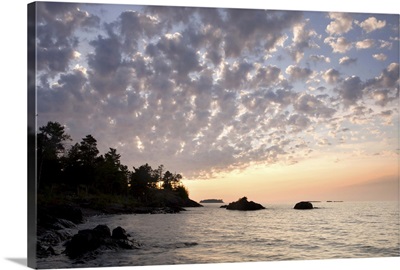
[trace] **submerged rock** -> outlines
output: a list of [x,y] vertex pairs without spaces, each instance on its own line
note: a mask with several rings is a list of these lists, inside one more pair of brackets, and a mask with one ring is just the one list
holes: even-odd
[[312,209],[314,208],[311,202],[305,201],[304,201],[297,203],[294,207],[294,209],[299,210],[307,210]]
[[260,204],[256,203],[252,201],[248,202],[247,197],[242,197],[244,198],[240,198],[238,201],[234,202],[228,204],[226,208],[228,210],[251,211],[256,210],[266,209]]

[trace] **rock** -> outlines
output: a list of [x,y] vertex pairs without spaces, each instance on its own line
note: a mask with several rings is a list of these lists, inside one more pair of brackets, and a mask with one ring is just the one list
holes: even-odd
[[226,209],[228,205],[224,205],[220,206],[220,208],[225,208]]
[[60,218],[53,224],[53,228],[58,229],[71,228],[76,227],[76,224],[71,221],[64,219]]
[[48,246],[47,252],[51,255],[57,255],[54,249],[52,249],[54,248],[50,246],[49,248]]
[[46,258],[50,256],[59,255],[54,251],[53,247],[49,246],[50,247],[46,248],[39,243],[37,243],[36,254],[37,258]]
[[311,202],[305,201],[304,201],[297,203],[294,207],[294,209],[301,210],[305,210],[312,209],[314,208]]
[[57,229],[61,229],[62,227],[69,228],[73,227],[75,223],[76,224],[82,223],[84,220],[83,215],[81,209],[73,206],[67,205],[55,205],[51,206],[44,206],[38,207],[38,225],[46,228]]
[[84,219],[83,220],[83,215],[81,209],[79,208],[67,205],[63,205],[59,206],[55,206],[51,211],[53,215],[53,216],[70,221],[76,224],[82,223]]
[[89,229],[81,230],[76,234],[72,238],[66,245],[65,253],[71,258],[76,258],[81,256],[87,253],[92,251],[112,249],[112,250],[123,249],[131,249],[138,248],[139,244],[136,243],[128,239],[126,232],[123,228],[119,227],[113,230],[112,236],[108,226],[104,225],[99,225],[93,229]]
[[186,211],[185,209],[179,206],[168,206],[170,207],[165,207],[161,209],[162,213],[169,214],[180,213],[182,211]]
[[98,225],[92,230],[96,237],[103,238],[107,238],[111,237],[111,232],[108,226],[104,225]]
[[229,203],[226,208],[228,210],[232,210],[249,211],[265,209],[261,204],[256,203],[252,201],[248,202],[247,197],[244,197],[235,202]]
[[117,239],[127,240],[128,238],[128,237],[125,230],[121,227],[120,226],[116,228],[112,231],[112,238]]
[[96,237],[92,230],[88,229],[86,230],[82,230],[77,233],[79,234],[74,235],[71,240],[67,243],[65,252],[69,257],[74,258],[84,254],[84,253],[97,249],[101,244],[101,239]]

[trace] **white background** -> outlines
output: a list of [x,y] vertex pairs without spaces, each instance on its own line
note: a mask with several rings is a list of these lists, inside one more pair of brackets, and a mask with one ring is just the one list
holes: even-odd
[[[0,40],[1,96],[0,100],[1,120],[0,156],[1,160],[0,213],[0,269],[25,269],[27,260],[27,146],[26,142],[27,126],[27,97],[26,93],[27,63],[27,39],[27,5],[29,1],[21,1],[3,1],[2,6]],[[115,2],[120,4],[195,6],[249,8],[321,11],[341,11],[371,13],[381,13],[400,14],[400,5],[393,0],[381,0],[377,1],[365,0],[335,0],[330,2],[313,0],[285,0],[271,1],[249,0],[243,1],[213,0],[177,0],[159,1],[149,0],[133,1],[120,0]],[[122,269],[133,269],[137,270],[152,269],[156,270],[189,269],[197,270],[236,269],[304,269],[310,270],[319,269],[360,269],[364,270],[387,269],[397,269],[400,264],[400,257],[396,258],[374,259],[358,259],[282,262],[270,262],[248,263],[196,265],[160,266],[134,267],[123,267]],[[95,1],[91,0],[85,2],[98,3],[112,3],[112,1]],[[117,269],[107,267],[102,270]]]

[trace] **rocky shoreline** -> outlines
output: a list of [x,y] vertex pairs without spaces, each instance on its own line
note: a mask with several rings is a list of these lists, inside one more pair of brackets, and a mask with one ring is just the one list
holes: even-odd
[[[92,207],[88,207],[88,203],[79,204],[77,203],[72,203],[56,205],[38,205],[37,214],[37,258],[46,258],[50,256],[56,256],[64,253],[71,258],[75,259],[84,256],[91,256],[98,253],[97,251],[111,249],[115,250],[122,249],[138,249],[141,245],[120,227],[114,228],[112,235],[110,230],[107,226],[100,224],[92,230],[82,230],[75,234],[73,232],[78,225],[86,222],[89,217],[100,215],[137,214],[176,214],[186,210],[182,207],[198,207],[202,205],[189,199],[183,206],[174,205],[159,207],[147,206],[129,207],[119,204],[112,204],[100,210]],[[64,243],[65,248],[61,253],[53,248],[59,244]]]

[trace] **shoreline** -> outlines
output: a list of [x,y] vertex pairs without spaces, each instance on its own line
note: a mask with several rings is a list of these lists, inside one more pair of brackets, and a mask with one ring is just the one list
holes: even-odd
[[74,236],[70,230],[78,226],[87,222],[89,218],[96,216],[107,215],[140,214],[176,214],[187,210],[183,207],[203,207],[193,200],[187,199],[182,206],[177,205],[161,206],[140,205],[134,206],[121,203],[111,203],[100,205],[94,205],[94,199],[83,202],[76,200],[63,200],[56,203],[38,203],[38,220],[37,224],[36,259],[41,259],[60,255],[66,251],[57,254],[53,248],[61,243],[68,243]]

